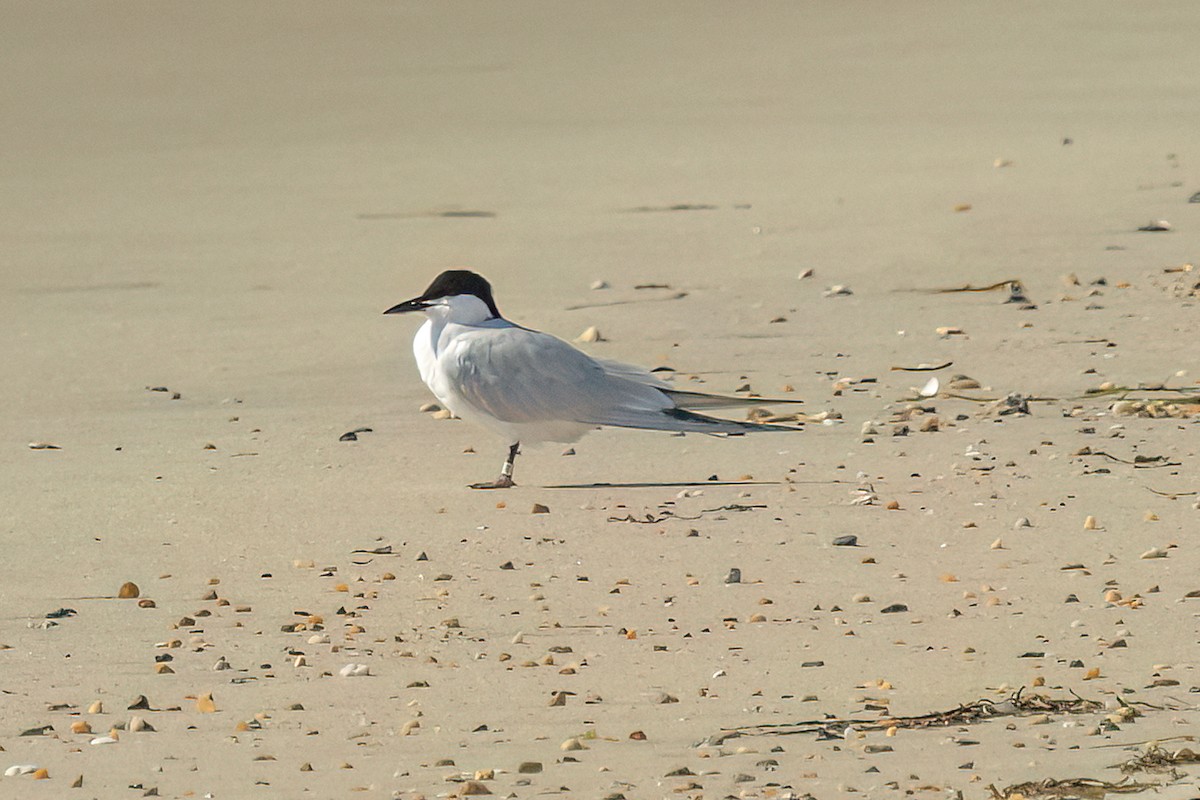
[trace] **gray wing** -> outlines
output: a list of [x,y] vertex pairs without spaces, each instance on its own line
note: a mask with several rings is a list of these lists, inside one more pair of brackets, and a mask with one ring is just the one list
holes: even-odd
[[[551,421],[568,421],[586,424],[663,430],[726,433],[765,429],[778,431],[779,427],[710,418],[681,409],[658,384],[664,383],[644,370],[617,362],[599,361],[555,337],[539,332],[516,327],[461,335],[442,353],[443,367],[463,400],[481,411],[508,423],[533,423]],[[643,382],[639,377],[651,377],[652,383]]]

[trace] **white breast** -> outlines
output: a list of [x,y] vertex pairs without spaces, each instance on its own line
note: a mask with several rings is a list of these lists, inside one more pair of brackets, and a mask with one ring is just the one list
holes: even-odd
[[[439,330],[435,330],[435,321],[428,318],[419,329],[413,341],[413,352],[422,381],[432,390],[434,381],[434,373],[437,367],[437,341]],[[436,327],[439,329],[443,326],[439,323]]]

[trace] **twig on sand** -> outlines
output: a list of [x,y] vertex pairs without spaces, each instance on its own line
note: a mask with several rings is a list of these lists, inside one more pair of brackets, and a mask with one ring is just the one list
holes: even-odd
[[890,367],[890,371],[920,372],[933,371],[937,371],[948,368],[953,365],[954,361],[948,361],[941,364],[933,365],[919,365],[914,367],[898,366],[894,366]]
[[1015,286],[1020,287],[1022,282],[1018,279],[1008,279],[996,283],[980,287],[974,286],[969,284],[961,287],[941,288],[923,289],[912,289],[908,291],[936,294],[965,293],[971,293],[995,291]]
[[1154,494],[1174,500],[1185,496],[1194,496],[1200,493],[1195,491],[1183,492],[1165,492],[1157,490],[1147,486],[1146,489]]

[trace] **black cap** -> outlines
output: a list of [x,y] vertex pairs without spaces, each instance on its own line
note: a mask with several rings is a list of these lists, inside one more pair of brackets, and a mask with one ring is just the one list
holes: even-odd
[[495,305],[490,284],[485,278],[469,270],[447,270],[438,275],[421,296],[389,308],[384,314],[403,313],[420,310],[428,306],[430,302],[444,297],[472,295],[483,301],[487,306],[493,317],[500,317],[500,313]]

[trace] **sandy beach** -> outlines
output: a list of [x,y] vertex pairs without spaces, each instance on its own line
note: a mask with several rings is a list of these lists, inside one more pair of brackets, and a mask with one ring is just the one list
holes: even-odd
[[[1200,551],[1197,305],[1200,288],[1200,8],[1193,3],[469,3],[6,3],[0,32],[1,328],[4,411],[0,452],[0,798],[272,797],[871,798],[1101,798],[1118,783],[1164,800],[1197,797],[1200,753]],[[484,431],[431,414],[409,348],[418,320],[381,314],[458,265],[487,275],[506,317],[571,341],[594,325],[603,339],[578,345],[596,356],[669,369],[685,389],[801,398],[799,432],[728,438],[612,430],[523,452],[514,490],[479,493],[465,485],[496,476],[506,444]]]

